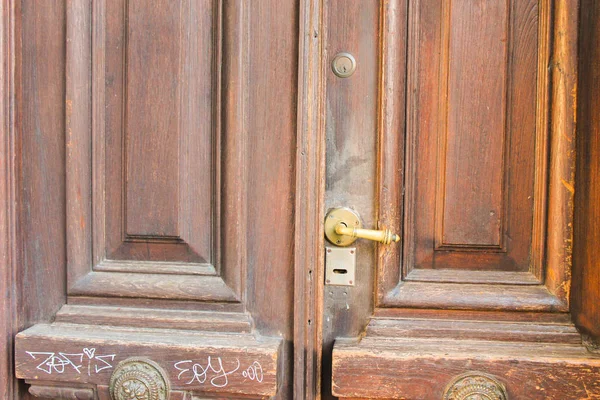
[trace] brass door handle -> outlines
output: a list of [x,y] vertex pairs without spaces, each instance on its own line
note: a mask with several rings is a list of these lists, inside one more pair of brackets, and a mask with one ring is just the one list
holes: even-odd
[[379,242],[383,244],[389,244],[393,242],[397,242],[401,239],[399,236],[393,233],[389,229],[381,230],[374,230],[364,229],[360,228],[348,227],[343,223],[338,223],[335,228],[335,232],[339,235],[343,235],[350,236],[354,238],[361,238],[375,241]]
[[358,214],[352,210],[347,208],[337,208],[329,211],[325,220],[325,235],[330,242],[338,246],[347,246],[353,243],[357,238],[361,238],[376,241],[383,244],[388,244],[399,241],[400,237],[389,229],[379,230],[375,230],[363,229]]

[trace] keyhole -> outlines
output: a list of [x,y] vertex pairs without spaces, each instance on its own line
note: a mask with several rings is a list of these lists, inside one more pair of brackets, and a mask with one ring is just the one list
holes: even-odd
[[356,68],[356,62],[354,58],[351,54],[347,53],[338,53],[334,58],[332,64],[332,68],[335,75],[341,78],[346,78],[351,76],[354,72]]

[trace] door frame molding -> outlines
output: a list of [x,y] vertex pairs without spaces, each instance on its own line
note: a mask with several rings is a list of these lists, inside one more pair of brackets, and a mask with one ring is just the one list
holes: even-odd
[[14,364],[13,359],[14,337],[18,330],[17,295],[17,288],[15,284],[17,275],[17,256],[18,252],[17,225],[18,206],[16,184],[17,186],[17,148],[15,122],[14,118],[15,100],[15,1],[5,0],[0,3],[0,84],[2,96],[0,98],[0,122],[3,126],[0,130],[0,194],[0,290],[2,294],[0,302],[1,339],[0,344],[0,398],[16,398],[17,381],[14,376]]
[[325,180],[325,110],[324,106],[326,45],[325,47],[324,6],[325,0],[300,0],[299,18],[298,89],[296,157],[295,195],[294,308],[294,355],[293,389],[295,398],[310,399],[320,398],[321,389],[322,329],[324,278],[324,236],[323,231]]

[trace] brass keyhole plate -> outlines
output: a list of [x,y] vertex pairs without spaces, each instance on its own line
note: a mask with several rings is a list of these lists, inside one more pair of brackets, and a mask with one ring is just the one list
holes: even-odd
[[342,223],[349,227],[361,228],[362,226],[359,215],[354,211],[348,208],[336,208],[330,210],[326,215],[324,227],[325,235],[329,242],[337,246],[345,247],[350,245],[356,241],[356,237],[345,235],[338,235],[335,231],[335,227],[340,223]]

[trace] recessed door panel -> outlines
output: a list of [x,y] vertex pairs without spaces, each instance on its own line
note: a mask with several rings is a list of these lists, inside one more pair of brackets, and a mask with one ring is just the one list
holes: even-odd
[[451,1],[445,2],[416,2],[410,6],[410,21],[408,59],[408,84],[411,88],[406,110],[410,118],[407,132],[406,197],[405,268],[408,275],[412,269],[448,269],[514,271],[528,271],[539,256],[532,252],[533,229],[541,230],[544,226],[534,226],[534,204],[542,201],[534,192],[536,152],[544,152],[544,148],[536,147],[536,138],[544,135],[544,125],[536,126],[536,100],[538,96],[537,65],[540,47],[538,41],[539,13],[536,1],[515,2],[507,1]]
[[105,202],[106,258],[114,260],[176,262],[193,263],[214,266],[216,259],[218,241],[215,236],[219,218],[218,211],[220,199],[215,190],[219,179],[217,165],[221,150],[217,134],[218,109],[215,91],[218,87],[217,58],[219,54],[219,12],[214,2],[169,2],[108,1],[105,11],[115,18],[104,28],[104,37],[99,38],[105,50],[105,80],[104,97],[106,104],[104,129],[98,135],[93,167],[99,171],[94,176],[105,177],[105,191],[101,192],[96,203]]

